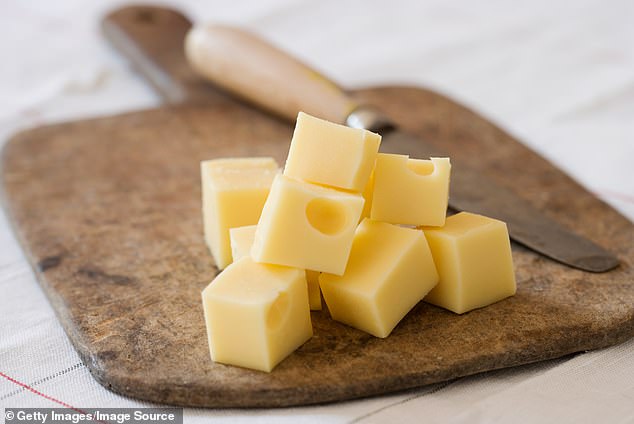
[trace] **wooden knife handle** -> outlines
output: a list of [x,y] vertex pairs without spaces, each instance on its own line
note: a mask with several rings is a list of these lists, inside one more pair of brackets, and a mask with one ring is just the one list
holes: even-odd
[[186,102],[207,102],[228,97],[194,72],[186,60],[184,53],[184,40],[192,25],[189,19],[180,13],[171,9],[151,6],[130,6],[110,12],[102,21],[102,31],[111,44],[126,57],[139,72],[151,84],[167,103],[178,104]]
[[192,66],[196,71],[216,84],[237,95],[288,120],[295,121],[299,110],[334,122],[345,123],[348,116],[357,106],[356,102],[339,86],[323,75],[249,32],[237,28],[219,25],[194,26],[187,36],[185,46],[186,56]]

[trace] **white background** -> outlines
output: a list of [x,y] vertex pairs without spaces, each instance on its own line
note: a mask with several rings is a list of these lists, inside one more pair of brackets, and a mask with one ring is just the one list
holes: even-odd
[[[441,91],[486,115],[565,170],[593,192],[634,221],[634,1],[565,1],[539,0],[527,2],[489,1],[366,1],[238,0],[234,1],[183,1],[177,5],[197,22],[216,21],[242,25],[278,44],[348,87],[387,83],[413,83]],[[475,376],[406,393],[326,406],[270,410],[186,410],[186,422],[198,421],[301,422],[496,422],[619,423],[634,422],[634,339],[620,346],[548,362]],[[73,0],[45,1],[4,0],[0,1],[0,143],[17,130],[47,123],[157,106],[160,100],[99,35],[99,17],[120,2]],[[5,215],[0,215],[0,372],[58,400],[80,407],[131,406],[139,403],[113,394],[98,386],[71,347],[37,283],[9,227]],[[0,407],[57,406],[54,402],[0,376]]]

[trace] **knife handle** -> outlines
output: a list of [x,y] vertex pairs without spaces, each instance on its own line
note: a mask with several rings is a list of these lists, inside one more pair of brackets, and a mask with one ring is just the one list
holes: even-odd
[[359,106],[351,96],[327,77],[256,36],[243,30],[223,25],[209,25],[207,26],[194,26],[187,35],[185,45],[186,56],[192,66],[198,73],[229,91],[265,109],[290,121],[294,121],[300,110],[327,120],[345,124],[349,115]]

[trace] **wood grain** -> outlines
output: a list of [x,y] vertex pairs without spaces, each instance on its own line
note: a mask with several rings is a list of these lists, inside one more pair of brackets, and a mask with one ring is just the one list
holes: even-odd
[[365,100],[382,106],[400,125],[450,150],[454,162],[469,161],[482,172],[513,189],[554,218],[618,254],[623,264],[610,273],[592,274],[567,268],[514,245],[513,251],[518,283],[518,295],[487,308],[459,316],[422,302],[400,323],[389,338],[382,340],[330,320],[326,311],[312,313],[315,336],[269,374],[211,363],[206,344],[200,293],[217,272],[202,239],[198,161],[215,157],[273,155],[281,164],[288,150],[291,127],[223,97],[202,106],[179,106],[45,127],[18,134],[5,147],[2,158],[3,199],[19,239],[68,336],[95,378],[106,387],[121,394],[161,403],[215,407],[273,407],[336,401],[406,389],[493,369],[512,366],[620,343],[634,335],[634,230],[631,223],[497,127],[441,95],[420,88],[369,88],[355,93]]

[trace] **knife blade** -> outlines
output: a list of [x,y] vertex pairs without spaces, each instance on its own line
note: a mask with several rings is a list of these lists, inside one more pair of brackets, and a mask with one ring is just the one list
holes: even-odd
[[[331,80],[254,35],[234,27],[213,25],[194,27],[187,36],[185,46],[186,56],[195,71],[230,92],[290,121],[294,121],[300,110],[324,119],[378,132],[383,136],[382,150],[422,158],[433,156],[449,156],[418,137],[401,131],[383,114],[375,108],[359,104]],[[453,165],[451,179],[449,204],[451,208],[483,214],[506,222],[513,240],[543,255],[566,265],[591,272],[605,272],[619,265],[618,259],[609,252],[591,241],[574,233],[548,217],[509,189],[501,186],[465,164]]]

